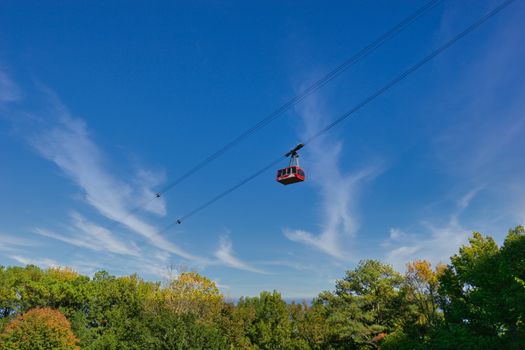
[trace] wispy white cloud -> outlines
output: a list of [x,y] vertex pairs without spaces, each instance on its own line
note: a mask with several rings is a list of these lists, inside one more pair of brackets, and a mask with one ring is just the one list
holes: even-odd
[[407,236],[406,233],[401,230],[397,228],[391,228],[389,232],[389,239],[393,241],[399,240],[406,237]]
[[[283,229],[284,235],[290,240],[308,245],[339,259],[349,259],[349,250],[348,239],[354,236],[358,227],[358,220],[355,202],[361,188],[366,180],[373,178],[379,171],[378,166],[373,166],[352,172],[342,172],[340,165],[340,160],[342,149],[342,144],[325,137],[320,137],[310,143],[305,151],[309,155],[308,170],[310,179],[319,190],[322,198],[322,225],[321,232],[316,234],[299,229],[293,229],[287,228]],[[309,99],[299,112],[304,124],[303,138],[307,139],[319,130],[327,122],[322,116],[327,114],[322,112],[315,100]]]
[[403,271],[408,262],[418,259],[425,259],[434,264],[441,262],[446,263],[451,255],[457,252],[458,248],[467,242],[471,232],[459,222],[459,217],[463,211],[467,209],[471,202],[479,192],[481,188],[477,188],[468,192],[457,201],[456,208],[445,225],[436,225],[427,221],[423,221],[421,232],[417,234],[408,233],[398,228],[391,228],[389,238],[383,242],[382,246],[386,249],[385,261],[391,264],[399,271]]
[[12,235],[0,234],[0,251],[9,252],[14,252],[23,250],[28,248],[37,246],[38,244],[37,242],[24,238],[17,237]]
[[142,274],[146,273],[146,274],[159,277],[168,282],[173,276],[173,274],[168,265],[168,264],[157,261],[159,260],[145,258],[143,259],[139,259],[134,261],[132,265],[133,270],[127,270]]
[[59,234],[43,228],[35,228],[35,233],[47,237],[62,241],[75,246],[82,247],[98,251],[107,251],[113,253],[135,256],[139,256],[141,252],[139,248],[133,243],[127,243],[118,239],[108,230],[88,220],[74,211],[71,215],[73,223],[69,230],[69,234]]
[[[80,119],[72,117],[56,96],[52,95],[54,102],[55,109],[60,121],[50,129],[41,133],[31,141],[35,148],[42,156],[56,164],[64,173],[70,179],[82,189],[85,202],[97,210],[102,215],[147,238],[149,242],[158,248],[192,261],[204,262],[204,259],[189,253],[160,235],[157,229],[131,212],[137,204],[141,204],[146,195],[153,195],[153,191],[145,186],[141,186],[138,192],[134,187],[111,174],[106,165],[104,156],[97,145],[92,141],[84,121]],[[137,182],[146,184],[147,180],[158,180],[158,176],[154,175],[151,171],[144,170],[139,173]],[[158,214],[165,214],[165,205],[162,197],[154,200],[162,203],[155,206],[148,206],[149,210]]]
[[457,203],[458,210],[455,217],[457,218],[457,214],[458,215],[469,206],[471,202],[475,197],[483,188],[483,186],[479,186],[469,191],[464,195],[461,197]]
[[[156,197],[156,193],[151,189],[157,188],[165,181],[166,177],[165,172],[156,172],[143,168],[137,168],[136,173],[135,186],[137,189],[137,203],[148,203],[142,208],[146,211],[162,216],[166,215],[167,211],[166,202]],[[157,198],[155,200],[151,200],[152,198]]]
[[466,243],[471,232],[457,221],[450,221],[444,226],[435,226],[429,223],[425,225],[424,233],[416,234],[403,233],[404,238],[393,239],[388,243],[395,247],[390,249],[385,257],[385,261],[393,265],[399,271],[403,271],[407,263],[419,259],[424,259],[429,261],[434,264],[441,262],[446,263],[451,255],[453,255],[461,245]]
[[[337,258],[344,259],[348,258],[343,243],[345,237],[352,237],[356,232],[358,225],[358,221],[352,206],[357,194],[358,186],[362,181],[370,176],[371,170],[366,170],[359,173],[347,176],[341,175],[335,176],[331,179],[326,179],[327,183],[320,184],[323,201],[323,223],[321,233],[315,234],[302,230],[298,230],[284,229],[283,232],[289,240],[309,245]],[[337,172],[337,168],[325,168],[329,174],[333,170]]]
[[59,267],[61,266],[56,260],[44,258],[32,258],[24,256],[18,255],[13,255],[8,257],[12,258],[11,259],[25,265],[35,265],[37,266],[46,268],[51,267]]
[[251,272],[260,273],[267,273],[264,271],[254,267],[247,263],[234,256],[231,240],[226,236],[222,236],[220,239],[220,243],[219,248],[215,251],[215,256],[221,264],[234,268]]
[[269,260],[265,261],[261,261],[257,264],[272,266],[278,266],[291,268],[300,271],[316,271],[316,273],[319,269],[317,265],[307,264],[289,260]]

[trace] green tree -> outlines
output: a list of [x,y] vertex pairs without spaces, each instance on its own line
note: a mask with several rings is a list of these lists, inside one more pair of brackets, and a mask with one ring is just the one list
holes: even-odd
[[135,275],[120,277],[111,276],[106,272],[102,271],[96,273],[89,286],[86,303],[86,307],[83,315],[74,315],[75,320],[79,324],[73,328],[81,337],[81,347],[92,350],[99,349],[141,349],[150,348],[153,341],[149,327],[144,321],[146,303],[160,286],[156,283],[146,282]]
[[25,267],[16,267],[0,268],[0,326],[16,315],[38,307],[50,307],[59,310],[67,316],[69,316],[85,307],[85,302],[86,298],[85,289],[89,282],[89,278],[78,274],[71,270],[66,268],[52,268],[47,270],[43,270],[33,265],[29,265]]
[[375,260],[365,260],[360,262],[354,270],[346,272],[345,278],[336,282],[335,292],[323,292],[314,303],[323,303],[328,309],[328,321],[332,327],[331,343],[333,347],[345,349],[377,349],[384,336],[396,329],[404,310],[400,293],[403,277],[390,266]]
[[496,294],[499,301],[493,311],[496,313],[499,326],[499,337],[504,348],[509,349],[521,349],[525,348],[525,230],[523,226],[519,226],[509,231],[503,245],[500,250],[498,258],[498,265],[499,269],[498,273],[499,287]]
[[221,311],[221,316],[218,322],[222,332],[227,338],[233,349],[256,349],[256,346],[252,344],[250,338],[246,335],[245,328],[248,318],[250,321],[253,317],[248,315],[254,315],[253,309],[244,308],[242,312],[234,303],[226,303]]
[[[199,320],[196,315],[190,313],[182,314],[178,314],[168,308],[163,309],[158,309],[154,312],[147,311],[142,320],[142,324],[147,325],[150,333],[151,341],[147,346],[141,349],[155,350],[204,349],[230,349],[230,344],[229,339],[218,324]],[[231,347],[235,349],[241,347]]]
[[315,303],[310,306],[305,302],[299,304],[293,303],[289,306],[289,310],[292,323],[292,335],[294,346],[299,349],[326,349],[329,347],[330,331],[331,327],[327,320],[328,318],[328,310],[323,304]]
[[290,349],[292,345],[292,324],[290,319],[287,305],[278,292],[261,292],[259,297],[249,297],[240,299],[235,310],[236,316],[241,320],[245,335],[256,348],[263,349]]
[[494,311],[500,306],[498,292],[501,282],[498,274],[499,270],[497,257],[500,250],[492,238],[475,232],[469,240],[469,245],[462,246],[457,254],[451,257],[451,263],[440,277],[440,286],[441,304],[445,317],[445,328],[442,333],[450,332],[450,336],[444,339],[451,338],[455,339],[455,346],[460,346],[465,349],[472,348],[497,349],[499,345],[497,339],[499,327],[497,317]]

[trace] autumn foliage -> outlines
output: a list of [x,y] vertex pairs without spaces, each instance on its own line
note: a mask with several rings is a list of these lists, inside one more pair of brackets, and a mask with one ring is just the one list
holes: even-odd
[[49,308],[38,308],[29,311],[18,316],[6,326],[4,331],[0,336],[0,349],[5,350],[12,350],[16,349],[23,350],[70,350],[81,349],[76,345],[79,341],[75,336],[71,330],[70,323],[63,314],[56,310]]
[[214,282],[209,279],[194,272],[183,272],[169,282],[165,288],[159,290],[158,297],[164,304],[168,308],[179,314],[193,314],[199,319],[215,319],[219,314],[224,304],[224,298]]
[[444,264],[433,266],[426,260],[416,260],[408,264],[405,273],[398,272],[390,265],[377,260],[364,259],[338,279],[332,291],[324,291],[311,301],[287,303],[277,291],[263,291],[257,296],[240,298],[234,302],[227,302],[214,281],[195,272],[182,272],[163,282],[146,281],[135,275],[117,277],[101,270],[91,277],[83,276],[68,268],[55,268],[44,270],[32,265],[24,267],[0,267],[0,350],[69,350],[73,349],[94,350],[146,349],[151,350],[190,349],[272,349],[393,350],[454,350],[458,349],[511,350],[525,349],[525,229],[519,226],[509,232],[501,247],[491,237],[476,233]]

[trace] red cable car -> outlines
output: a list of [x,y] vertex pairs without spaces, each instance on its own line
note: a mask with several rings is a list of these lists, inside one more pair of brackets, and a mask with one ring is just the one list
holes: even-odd
[[305,174],[303,169],[299,165],[299,156],[297,152],[300,149],[305,145],[299,144],[292,150],[285,155],[286,157],[290,157],[290,162],[288,167],[278,170],[276,180],[277,181],[284,185],[287,185],[295,183],[305,181]]

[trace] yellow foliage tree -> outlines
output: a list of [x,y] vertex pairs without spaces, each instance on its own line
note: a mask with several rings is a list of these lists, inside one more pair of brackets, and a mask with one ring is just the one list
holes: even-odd
[[435,320],[436,320],[438,307],[438,289],[439,285],[438,278],[447,267],[443,264],[438,264],[434,271],[429,261],[423,260],[415,260],[415,261],[407,264],[406,283],[409,287],[409,295],[417,305],[421,316],[419,323],[423,325],[433,325]]
[[77,345],[79,341],[75,336],[71,330],[70,323],[63,314],[56,310],[48,308],[40,308],[31,310],[18,316],[6,326],[5,330],[0,336],[0,350],[11,350],[15,349],[22,350],[77,350],[81,349]]
[[166,307],[179,314],[192,314],[203,320],[215,320],[219,315],[224,305],[224,298],[215,283],[209,279],[194,272],[183,272],[169,282],[167,286],[159,291],[159,297]]
[[79,277],[80,276],[77,272],[72,269],[68,267],[52,267],[47,270],[48,276],[56,280],[63,282],[69,281],[73,281]]

